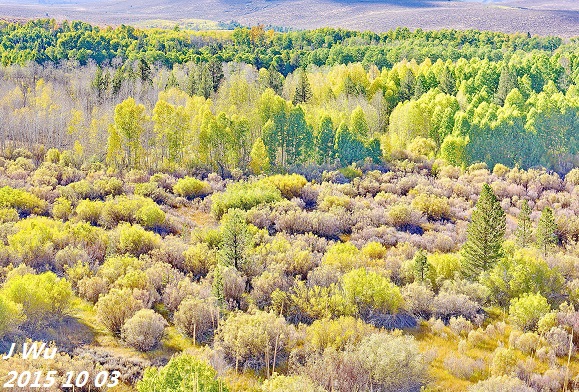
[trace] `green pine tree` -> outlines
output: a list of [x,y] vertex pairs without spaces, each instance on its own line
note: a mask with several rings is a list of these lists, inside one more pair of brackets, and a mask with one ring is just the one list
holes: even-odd
[[175,75],[173,72],[171,72],[167,81],[166,86],[165,84],[165,89],[169,89],[174,87],[178,87],[179,85],[179,84]]
[[333,160],[335,155],[334,144],[334,140],[335,132],[333,126],[332,119],[328,116],[324,116],[321,122],[320,129],[316,136],[317,158],[318,163],[322,164],[325,163],[331,163]]
[[232,209],[222,218],[221,233],[221,241],[218,255],[221,263],[226,266],[232,266],[239,270],[245,264],[247,256],[247,249],[251,240],[251,234],[249,231],[244,212],[238,209]]
[[513,89],[517,87],[517,77],[509,68],[505,66],[501,71],[497,90],[495,94],[495,104],[502,106],[507,96]]
[[545,207],[542,212],[537,228],[536,235],[536,243],[537,247],[543,251],[544,256],[546,256],[548,251],[552,248],[556,246],[558,242],[558,238],[556,233],[557,227],[554,217],[552,209],[548,207]]
[[223,272],[222,270],[224,267],[220,265],[217,265],[214,270],[213,273],[212,292],[213,296],[217,299],[218,304],[222,309],[225,305],[224,288]]
[[520,247],[524,248],[528,246],[531,242],[532,234],[532,223],[530,218],[531,210],[527,201],[524,199],[518,218],[518,227],[516,233],[517,242]]
[[456,80],[452,71],[446,66],[445,66],[440,74],[438,78],[439,84],[440,89],[445,93],[449,95],[454,95],[456,91]]
[[422,250],[417,252],[413,260],[414,264],[414,270],[415,280],[421,281],[421,282],[425,280],[426,274],[428,273],[430,266],[426,254]]
[[503,249],[502,245],[504,238],[506,227],[506,216],[497,198],[488,184],[484,184],[478,201],[470,223],[467,229],[467,240],[462,249],[463,263],[463,273],[468,277],[472,279],[477,279],[481,272],[488,270],[500,259],[503,257]]
[[296,87],[292,101],[294,105],[307,102],[311,99],[312,93],[308,78],[306,72],[302,70],[298,74],[298,82]]

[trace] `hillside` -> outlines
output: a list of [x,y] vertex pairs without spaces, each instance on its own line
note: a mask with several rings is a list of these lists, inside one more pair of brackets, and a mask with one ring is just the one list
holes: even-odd
[[161,1],[147,0],[142,1],[130,0],[115,1],[105,0],[86,0],[32,1],[0,0],[0,16],[8,18],[33,18],[50,16],[59,19],[74,19],[107,24],[132,24],[153,19],[176,21],[187,19],[200,19],[216,21],[227,21],[234,20],[246,25],[260,24],[306,29],[322,27],[340,27],[359,30],[385,31],[401,26],[431,30],[445,28],[472,29],[511,32],[528,32],[532,34],[570,36],[579,36],[579,5],[571,0],[529,0],[484,1],[388,0],[345,1],[341,0],[257,0],[240,2],[224,0],[202,0],[193,2],[184,0]]

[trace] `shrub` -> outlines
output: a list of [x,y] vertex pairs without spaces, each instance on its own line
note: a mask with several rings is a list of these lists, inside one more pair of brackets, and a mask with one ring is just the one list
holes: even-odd
[[213,392],[227,392],[228,389],[221,380],[218,379],[216,371],[206,362],[190,355],[182,354],[171,358],[167,365],[161,368],[150,368],[146,369],[142,380],[138,382],[137,387],[138,392],[154,392],[161,391],[184,392],[194,391]]
[[62,197],[64,197],[71,201],[75,202],[81,200],[89,199],[93,199],[97,198],[97,194],[94,189],[94,188],[90,182],[86,180],[82,180],[73,182],[65,186],[56,187]]
[[286,291],[291,285],[291,280],[286,277],[280,270],[272,271],[266,270],[260,275],[251,280],[252,287],[251,296],[257,306],[261,309],[268,308],[271,304],[271,295],[275,290]]
[[136,221],[144,227],[148,229],[153,229],[158,227],[164,223],[166,218],[165,212],[160,209],[158,205],[152,203],[142,207],[137,211],[135,215]]
[[495,376],[479,382],[469,387],[468,391],[471,392],[534,392],[534,389],[528,386],[521,380],[519,378],[508,376],[502,375],[504,376]]
[[482,374],[486,367],[485,362],[481,359],[474,359],[464,355],[454,356],[455,355],[450,355],[445,358],[443,363],[445,368],[455,377],[467,380],[469,380],[478,374]]
[[575,186],[579,186],[579,168],[573,168],[565,177],[565,182],[570,185]]
[[72,205],[69,200],[63,197],[58,197],[54,202],[52,208],[52,214],[55,219],[59,219],[64,221],[68,220],[72,213]]
[[83,201],[79,202],[75,210],[77,215],[79,219],[86,221],[93,225],[97,225],[100,219],[101,214],[103,210],[104,204],[103,202],[99,201],[81,200]]
[[327,195],[320,201],[319,206],[320,211],[330,211],[334,209],[351,209],[352,201],[350,197],[343,195]]
[[355,351],[356,356],[370,376],[371,390],[400,391],[418,390],[424,382],[427,371],[427,365],[420,353],[418,345],[413,337],[395,333],[389,334],[377,333],[364,338]]
[[105,295],[100,296],[95,306],[97,317],[104,325],[107,329],[116,335],[120,336],[122,327],[126,320],[133,316],[137,311],[143,308],[143,303],[139,300],[135,299],[132,294],[132,290],[124,288],[126,289],[113,289]]
[[[287,324],[284,318],[271,313],[257,311],[252,314],[238,312],[231,315],[221,324],[215,337],[217,346],[223,348],[227,357],[235,364],[237,370],[241,364],[251,363],[258,368],[265,366],[277,365],[280,358],[284,356],[288,347],[292,329]],[[275,350],[277,357],[272,356]]]
[[413,223],[412,211],[407,205],[403,204],[397,204],[390,209],[387,214],[388,219],[390,224],[395,227],[401,227],[405,225]]
[[361,257],[360,252],[356,246],[349,242],[337,242],[329,248],[322,258],[322,265],[333,267],[344,272],[349,271],[358,266]]
[[118,242],[116,243],[118,252],[121,253],[130,254],[136,256],[150,252],[152,250],[161,246],[161,240],[159,236],[144,229],[139,225],[133,225],[126,223],[122,223],[117,228]]
[[463,294],[456,294],[441,292],[435,298],[433,302],[434,315],[442,320],[447,321],[452,317],[457,317],[462,316],[467,319],[473,320],[481,308],[480,305],[470,299],[470,298]]
[[[157,216],[163,214],[156,203],[150,199],[136,196],[132,197],[120,196],[113,199],[107,200],[104,205],[101,216],[100,223],[107,228],[113,228],[121,222],[135,223],[140,218],[146,221],[148,219],[146,211],[153,211],[149,214]],[[138,211],[142,211],[140,215]]]
[[173,188],[173,192],[178,195],[186,198],[191,199],[197,197],[204,197],[208,195],[211,191],[211,186],[207,182],[199,180],[195,178],[191,177],[186,177],[181,179],[180,179],[174,184]]
[[183,252],[184,260],[184,269],[188,272],[192,273],[196,278],[200,278],[206,276],[209,272],[217,263],[217,253],[215,249],[211,249],[205,242],[200,242],[190,246]]
[[104,178],[94,181],[94,188],[95,190],[101,198],[105,198],[107,196],[117,196],[123,194],[123,182],[119,179],[115,177],[109,178]]
[[303,188],[307,183],[306,178],[298,174],[291,174],[289,175],[277,175],[271,176],[259,181],[264,183],[273,185],[275,187],[281,192],[282,196],[288,199],[291,199],[295,197],[299,197]]
[[334,320],[328,319],[315,320],[306,330],[306,341],[310,348],[316,351],[321,352],[330,347],[339,351],[344,349],[350,345],[357,346],[363,338],[375,331],[375,328],[370,325],[365,323],[361,320],[350,317],[341,317]]
[[78,263],[87,263],[91,260],[89,256],[84,249],[83,249],[69,245],[55,253],[54,266],[58,272],[62,272],[69,268],[74,266]]
[[132,256],[126,255],[117,255],[115,256],[108,257],[98,270],[98,275],[106,279],[111,284],[117,280],[120,277],[131,271],[137,271],[141,270],[144,264],[143,261]]
[[373,311],[381,313],[394,313],[403,305],[403,299],[399,288],[395,285],[389,279],[374,272],[369,272],[362,268],[350,271],[342,277],[342,285],[344,292],[345,298],[357,308],[359,313],[363,316],[367,316]]
[[281,192],[272,185],[261,182],[255,183],[251,183],[239,182],[230,184],[224,192],[216,193],[211,197],[212,203],[211,210],[214,215],[219,218],[227,212],[231,208],[237,208],[247,210],[259,205],[276,202],[282,200]]
[[53,163],[55,164],[59,162],[60,158],[60,154],[59,150],[55,148],[50,148],[52,149],[47,150],[45,157],[45,161],[48,162]]
[[546,314],[550,312],[551,309],[546,298],[539,294],[525,294],[520,297],[511,300],[509,308],[509,319],[514,325],[523,330],[532,330],[536,329],[538,321]]
[[262,392],[305,392],[303,391],[312,392],[322,392],[325,390],[318,386],[310,379],[304,376],[298,375],[286,376],[277,374],[263,382],[261,389]]
[[127,319],[122,327],[121,334],[121,338],[130,346],[140,351],[149,351],[158,345],[164,333],[164,329],[168,324],[163,318],[163,317],[150,309],[141,309],[134,314],[131,318]]
[[174,324],[179,330],[191,337],[194,337],[197,342],[207,342],[211,339],[213,332],[217,327],[217,323],[219,318],[219,309],[216,305],[213,300],[207,299],[205,300],[192,297],[187,297],[182,301],[174,315]]
[[555,296],[561,293],[564,283],[564,279],[558,270],[552,268],[543,260],[521,252],[517,252],[513,258],[508,258],[501,260],[486,274],[481,278],[481,282],[491,290],[491,298],[500,305],[504,306],[508,304],[511,299],[518,297],[526,293],[553,293],[550,295]]
[[498,347],[494,352],[491,367],[491,371],[492,375],[496,376],[505,375],[509,375],[513,373],[516,368],[518,361],[515,350],[502,347]]
[[0,208],[0,224],[10,222],[15,222],[19,220],[19,215],[16,209],[12,208]]
[[191,281],[189,277],[185,277],[177,282],[173,282],[167,285],[163,293],[162,300],[163,305],[171,312],[173,312],[177,310],[181,302],[188,296],[194,296],[198,294],[198,287]]
[[425,214],[428,218],[433,220],[448,219],[450,218],[450,207],[448,199],[431,194],[421,193],[415,197],[412,201],[412,207],[417,210]]
[[0,315],[3,315],[0,318],[0,340],[7,334],[13,332],[27,319],[23,312],[23,306],[12,301],[8,299],[3,295],[0,295]]
[[47,272],[39,275],[26,274],[22,275],[13,275],[5,282],[4,286],[0,292],[0,296],[22,307],[22,311],[26,317],[26,325],[32,328],[38,328],[64,316],[70,311],[73,295],[70,283],[64,279],[60,279],[53,273]]
[[570,350],[572,354],[575,350],[575,347],[573,346],[570,334],[564,329],[560,327],[552,327],[545,335],[545,339],[554,351],[555,355],[560,357],[568,355]]
[[0,207],[15,208],[21,216],[26,216],[32,214],[40,214],[44,212],[46,208],[46,202],[40,199],[36,196],[28,192],[19,189],[15,189],[7,186],[0,188]]
[[514,345],[513,343],[514,348],[518,349],[522,352],[526,354],[530,354],[536,351],[538,347],[540,341],[540,337],[535,333],[531,332],[527,332],[522,334],[514,340]]
[[99,276],[94,277],[87,277],[83,278],[78,282],[77,287],[78,295],[82,298],[94,304],[98,301],[100,295],[108,292],[109,284],[107,280]]
[[426,319],[430,318],[433,308],[434,292],[423,284],[413,283],[412,284],[405,286],[401,289],[401,293],[404,300],[405,309],[414,315]]
[[460,255],[451,253],[449,254],[435,253],[428,256],[428,262],[432,265],[434,274],[434,280],[445,279],[453,279],[457,273],[461,271],[461,260]]
[[456,334],[460,336],[466,337],[473,328],[472,323],[468,320],[461,316],[457,317],[451,317],[449,321],[449,328]]

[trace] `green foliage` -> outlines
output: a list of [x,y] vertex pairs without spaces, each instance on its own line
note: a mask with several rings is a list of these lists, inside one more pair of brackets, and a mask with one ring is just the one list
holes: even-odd
[[46,208],[46,203],[31,193],[18,189],[7,186],[0,188],[0,207],[15,208],[22,217],[30,214],[40,214],[44,212]]
[[430,268],[431,268],[431,264],[429,264],[427,257],[425,253],[420,251],[415,254],[413,262],[414,266],[414,275],[416,281],[424,281],[426,278]]
[[249,166],[252,172],[257,175],[269,171],[270,167],[270,160],[268,155],[267,150],[262,138],[257,138],[253,145],[252,149],[251,149]]
[[550,312],[551,308],[546,298],[538,293],[536,294],[525,294],[518,298],[515,298],[510,301],[509,312],[509,320],[516,326],[522,330],[535,330],[540,319],[548,313]]
[[249,183],[239,182],[230,184],[224,192],[216,193],[211,196],[212,201],[211,210],[216,217],[221,218],[230,208],[236,208],[244,210],[248,210],[258,205],[280,201],[282,197],[280,191],[272,185],[261,182],[253,183]]
[[[53,321],[68,315],[73,297],[72,289],[70,283],[64,279],[59,278],[53,273],[48,272],[38,275],[27,274],[23,275],[15,275],[6,281],[0,292],[0,297],[19,306],[26,319],[27,325],[31,328],[40,328]],[[14,307],[10,307],[14,311]]]
[[321,352],[328,348],[332,348],[336,350],[342,350],[351,345],[355,346],[359,344],[363,338],[371,334],[375,329],[361,320],[350,317],[340,317],[334,320],[328,319],[322,319],[314,321],[311,325],[307,327],[306,334],[306,340],[310,348],[316,351]]
[[430,219],[437,220],[450,218],[450,207],[448,199],[431,194],[421,193],[415,197],[412,201],[412,207],[423,213]]
[[232,266],[237,269],[242,269],[247,261],[247,251],[251,241],[252,237],[247,224],[245,214],[242,210],[236,209],[231,209],[222,217],[221,234],[221,241],[218,254],[220,262],[226,266]]
[[392,283],[389,279],[374,272],[368,272],[363,268],[359,268],[346,273],[342,278],[342,285],[344,292],[345,298],[355,306],[359,314],[366,316],[373,312],[390,313],[395,313],[403,305],[403,299],[398,287]]
[[58,197],[54,202],[52,208],[52,214],[54,218],[64,220],[62,221],[68,220],[72,213],[72,205],[69,200],[63,197]]
[[462,249],[462,253],[464,260],[463,267],[463,271],[466,276],[474,279],[478,277],[481,272],[488,270],[503,257],[503,251],[502,244],[504,237],[506,226],[506,216],[497,198],[488,184],[484,184],[467,230],[467,240]]
[[207,182],[199,180],[195,178],[191,177],[185,177],[177,181],[173,187],[173,191],[180,196],[185,197],[191,199],[197,197],[203,197],[207,195],[211,192],[211,187]]
[[290,175],[278,175],[270,176],[260,181],[261,182],[272,185],[280,191],[283,197],[290,199],[300,196],[302,188],[307,184],[306,178],[300,175],[296,174],[292,174]]
[[228,388],[224,384],[218,377],[216,371],[206,362],[193,356],[185,354],[172,357],[167,365],[161,368],[150,368],[146,369],[142,380],[137,383],[137,391],[142,392],[171,391],[179,392],[199,391],[210,392],[227,392]]
[[530,254],[519,252],[513,257],[506,258],[501,260],[489,271],[481,276],[481,282],[490,289],[493,301],[502,306],[506,306],[510,300],[521,296],[524,294],[541,292],[553,298],[557,297],[561,292],[564,285],[564,279],[559,271],[550,267],[544,260],[537,258]]
[[0,313],[2,316],[0,319],[0,340],[7,334],[16,330],[26,319],[26,317],[23,312],[23,306],[12,301],[8,299],[3,295],[0,295]]
[[537,228],[536,233],[536,246],[542,251],[544,256],[546,256],[548,251],[554,247],[558,244],[557,230],[557,226],[554,217],[552,209],[547,206],[542,212]]
[[469,137],[467,135],[466,137],[458,135],[451,134],[446,136],[443,141],[440,147],[440,154],[441,158],[445,159],[450,165],[460,166],[466,163],[466,159],[465,148],[469,141]]
[[153,229],[158,227],[164,223],[166,218],[165,212],[160,209],[157,204],[151,203],[140,208],[135,214],[136,221],[140,224],[147,229]]
[[147,253],[152,250],[160,247],[161,243],[160,236],[146,230],[139,225],[132,225],[127,223],[123,223],[118,226],[115,233],[118,235],[118,241],[116,242],[116,246],[119,253],[124,254],[129,254],[137,256]]

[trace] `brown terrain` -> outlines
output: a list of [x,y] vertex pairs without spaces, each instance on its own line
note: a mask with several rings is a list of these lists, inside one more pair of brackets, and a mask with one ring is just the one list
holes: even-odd
[[0,0],[0,16],[6,19],[22,19],[48,17],[59,19],[80,20],[102,24],[136,24],[151,20],[180,21],[187,19],[196,19],[218,21],[236,21],[245,25],[261,24],[305,29],[329,26],[360,30],[385,31],[401,26],[430,30],[443,28],[472,29],[511,32],[520,32],[543,35],[557,35],[566,37],[579,36],[579,2],[575,0],[497,0],[493,1],[425,0],[362,0],[356,1],[334,0],[251,0],[241,1],[219,0],[55,0]]

